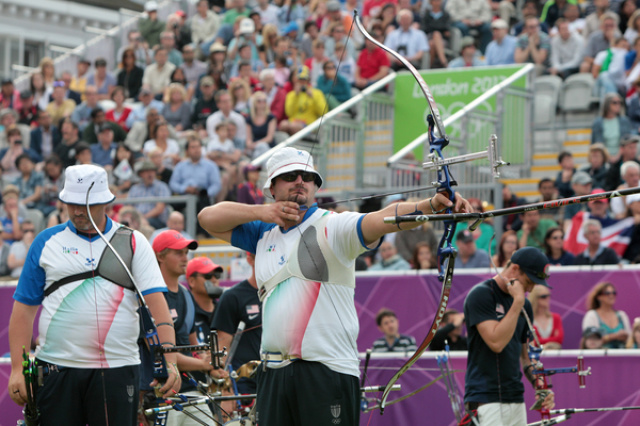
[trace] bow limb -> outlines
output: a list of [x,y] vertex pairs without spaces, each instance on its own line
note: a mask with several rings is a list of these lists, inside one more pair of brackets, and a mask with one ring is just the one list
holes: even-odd
[[429,89],[427,84],[418,71],[409,61],[397,52],[381,43],[371,36],[365,29],[356,10],[354,10],[354,21],[356,26],[366,39],[387,52],[403,64],[414,77],[418,83],[428,103],[434,117],[436,127],[441,138],[446,138],[445,128],[435,101]]
[[[155,380],[167,382],[170,376],[162,346],[159,339],[157,327],[144,298],[134,277],[131,271],[117,251],[101,231],[92,217],[91,210],[89,203],[89,196],[95,182],[92,182],[87,191],[85,203],[87,211],[87,215],[93,227],[101,239],[114,255],[122,267],[133,284],[140,307],[139,312],[144,330],[146,340],[153,358],[153,376]],[[166,424],[167,416],[165,412],[164,416],[160,415],[156,418],[156,426],[163,426]],[[175,375],[177,382],[180,378],[175,362],[173,362],[174,371],[170,372]],[[164,402],[160,395],[157,395],[159,402]]]

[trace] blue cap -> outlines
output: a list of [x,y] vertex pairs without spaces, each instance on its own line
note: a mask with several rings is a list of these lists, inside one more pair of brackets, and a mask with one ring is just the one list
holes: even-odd
[[549,265],[547,256],[538,249],[534,247],[524,247],[517,250],[511,257],[511,262],[518,265],[535,284],[539,284],[551,288],[546,281],[549,277],[548,271]]
[[299,29],[298,24],[294,21],[290,21],[284,28],[282,31],[282,33],[286,35],[287,34],[293,31],[299,31]]

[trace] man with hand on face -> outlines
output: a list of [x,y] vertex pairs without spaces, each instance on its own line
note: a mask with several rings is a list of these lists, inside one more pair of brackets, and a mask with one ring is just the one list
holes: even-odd
[[[137,296],[133,287],[137,283],[156,323],[159,341],[168,344],[175,343],[171,318],[163,293],[167,291],[149,243],[138,231],[129,231],[106,216],[105,209],[116,197],[109,191],[107,173],[103,168],[91,165],[67,167],[64,187],[59,196],[68,211],[69,221],[39,233],[30,248],[14,296],[15,301],[9,327],[12,367],[8,388],[10,397],[20,406],[28,402],[22,363],[23,348],[30,348],[34,320],[39,307],[43,305],[39,320],[39,342],[36,352],[36,359],[43,372],[43,382],[37,392],[37,405],[43,425],[63,424],[72,426],[93,425],[136,425],[138,406],[137,390],[139,385],[139,356],[136,343],[140,332]],[[92,224],[89,213],[105,237],[116,247],[136,247],[128,256],[120,250],[136,280],[135,284],[122,284],[125,272]],[[160,390],[165,397],[172,395],[171,389],[179,389],[181,381],[175,366],[176,354],[165,354],[169,377]]]
[[[367,214],[348,212],[338,214],[319,208],[313,199],[324,180],[314,168],[312,158],[308,152],[290,147],[277,150],[267,162],[267,178],[264,188],[265,195],[274,199],[274,203],[263,205],[250,205],[231,202],[224,202],[205,208],[198,216],[200,223],[210,234],[256,255],[255,264],[258,293],[263,303],[263,331],[261,349],[265,365],[258,374],[257,416],[263,426],[291,424],[324,425],[339,422],[343,425],[358,425],[360,393],[358,378],[359,374],[356,339],[358,331],[358,319],[354,307],[355,259],[364,252],[376,248],[385,234],[418,227],[419,223],[396,225],[384,224],[383,217],[421,212],[427,215],[450,206],[455,212],[472,211],[469,203],[456,193],[455,205],[442,194],[414,203],[395,203],[379,211]],[[341,405],[340,413],[334,417],[334,405]]]
[[[535,388],[537,379],[531,374],[533,367],[528,355],[528,339],[529,329],[523,311],[532,319],[533,313],[530,302],[525,298],[525,293],[531,291],[536,284],[547,286],[547,257],[537,248],[525,247],[516,251],[503,271],[491,279],[480,283],[473,287],[466,297],[464,305],[464,315],[468,336],[468,361],[465,382],[465,407],[467,412],[476,415],[481,426],[525,426],[527,422],[524,400],[524,387],[521,381],[521,366],[525,376]],[[537,395],[543,408],[552,409],[554,405],[554,394],[550,391],[545,395]]]

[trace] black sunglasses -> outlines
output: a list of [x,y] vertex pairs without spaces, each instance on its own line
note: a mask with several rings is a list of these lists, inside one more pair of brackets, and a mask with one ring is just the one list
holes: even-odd
[[309,172],[297,171],[293,171],[277,176],[277,177],[287,182],[293,182],[297,180],[298,176],[301,176],[304,182],[310,182],[314,181],[316,176],[315,173]]
[[602,292],[601,295],[607,295],[605,296],[612,295],[617,296],[617,292],[615,291],[604,291],[606,292]]
[[205,274],[198,273],[197,275],[202,276],[206,280],[210,280],[215,277],[216,279],[220,279],[222,275],[222,271],[216,270],[211,273]]

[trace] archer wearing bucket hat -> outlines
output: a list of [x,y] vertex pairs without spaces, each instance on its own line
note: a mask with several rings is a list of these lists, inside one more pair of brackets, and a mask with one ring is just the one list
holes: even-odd
[[[502,424],[518,425],[526,423],[526,408],[524,402],[524,387],[521,382],[522,372],[535,389],[535,381],[531,366],[520,362],[523,346],[528,342],[529,328],[525,314],[533,322],[533,313],[531,304],[525,294],[532,291],[537,284],[547,286],[548,270],[548,259],[539,249],[532,247],[523,247],[514,253],[504,269],[492,278],[479,283],[470,290],[464,302],[464,319],[468,335],[468,359],[465,383],[465,405],[471,410],[478,410],[485,419],[482,424],[501,424],[500,412],[504,413]],[[554,408],[554,393],[550,392],[544,395],[536,395],[539,399],[536,403],[547,409]],[[496,355],[500,355],[500,369],[499,378],[496,370],[488,370],[485,366],[496,362]],[[485,404],[495,405],[496,413],[481,413]],[[508,396],[505,396],[505,389],[509,389]]]
[[[173,320],[163,296],[167,289],[149,242],[141,233],[122,226],[105,215],[106,204],[115,199],[108,188],[107,173],[103,168],[91,165],[67,167],[64,188],[59,196],[68,209],[69,221],[49,228],[37,235],[29,251],[14,294],[13,318],[23,318],[25,326],[12,327],[11,354],[17,354],[32,340],[32,324],[39,311],[40,341],[38,348],[38,361],[44,380],[39,388],[38,408],[43,418],[64,419],[63,424],[86,424],[88,419],[109,419],[109,425],[133,425],[136,418],[138,405],[137,391],[141,383],[148,384],[152,379],[141,382],[141,364],[139,346],[140,324],[138,293],[149,308],[140,310],[147,323],[153,320],[157,325],[157,341],[175,346]],[[171,388],[180,389],[179,371],[176,367],[177,354],[163,354],[168,376],[159,393],[166,396]],[[17,383],[10,383],[10,396],[17,404],[24,405],[28,396]],[[109,394],[109,404],[98,404],[79,395],[98,395]],[[106,380],[86,380],[103,374]],[[96,228],[103,234],[97,235]]]
[[[450,206],[453,211],[472,211],[471,205],[458,194],[455,206],[442,194],[414,202],[398,202],[372,213],[344,212],[338,214],[320,207],[314,202],[317,192],[325,183],[320,173],[315,170],[313,158],[309,152],[292,147],[277,148],[267,162],[264,192],[275,202],[261,205],[252,205],[235,202],[223,202],[204,208],[198,215],[200,225],[213,236],[229,242],[234,246],[255,255],[255,273],[262,310],[257,306],[250,313],[257,316],[264,311],[262,342],[264,373],[258,377],[258,388],[271,389],[256,403],[260,421],[272,425],[295,424],[305,425],[330,424],[333,419],[330,406],[341,405],[341,424],[358,425],[359,396],[357,355],[353,350],[356,345],[358,321],[353,298],[355,283],[355,261],[358,256],[377,247],[385,234],[418,227],[420,223],[407,223],[400,226],[385,224],[384,217],[422,212],[426,215]],[[298,389],[296,399],[301,406],[315,406],[318,410],[298,410],[295,414],[285,415],[284,398],[293,388]],[[331,390],[334,386],[352,390],[343,392],[337,397]]]

